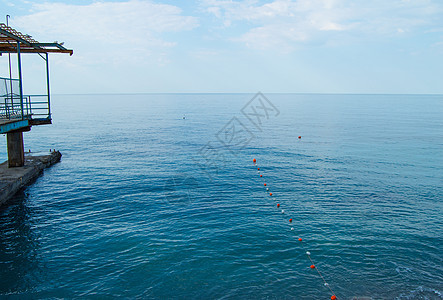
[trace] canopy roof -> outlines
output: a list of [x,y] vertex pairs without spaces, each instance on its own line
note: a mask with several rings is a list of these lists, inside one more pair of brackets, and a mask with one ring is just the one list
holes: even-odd
[[0,23],[0,53],[17,53],[17,44],[20,43],[20,53],[27,53],[66,53],[73,54],[73,50],[66,49],[62,44],[57,42],[47,43],[41,43],[35,40],[29,35],[23,34],[8,26],[3,23]]

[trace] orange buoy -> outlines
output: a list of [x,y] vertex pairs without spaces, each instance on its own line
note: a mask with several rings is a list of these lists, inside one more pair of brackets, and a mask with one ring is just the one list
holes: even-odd
[[310,267],[311,269],[315,269],[315,265],[311,265]]
[[302,241],[302,238],[297,239],[300,241]]
[[278,209],[280,206],[280,204],[277,204]]
[[301,136],[298,136],[299,139],[301,139]]
[[289,219],[289,222],[292,223],[292,219],[293,218]]
[[256,159],[254,157],[253,162],[256,163]]
[[262,177],[262,175],[259,176]]
[[332,295],[331,298],[331,300],[336,300],[338,298],[334,295]]
[[265,186],[268,184],[264,183],[264,187]]
[[260,170],[260,168],[257,168],[257,170]]
[[270,197],[271,196],[274,194],[270,193]]

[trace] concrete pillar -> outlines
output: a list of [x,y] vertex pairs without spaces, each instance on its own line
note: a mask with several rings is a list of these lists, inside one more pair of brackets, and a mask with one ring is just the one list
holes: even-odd
[[17,132],[11,132],[7,133],[7,137],[8,159],[8,164],[9,168],[14,167],[20,167],[24,165],[25,159],[24,155],[24,151],[23,132],[19,131],[15,131]]

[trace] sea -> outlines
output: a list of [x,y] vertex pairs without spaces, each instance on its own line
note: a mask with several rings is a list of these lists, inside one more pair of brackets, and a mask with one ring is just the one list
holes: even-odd
[[[443,95],[278,94],[251,93],[247,94],[123,94],[101,95],[52,95],[53,124],[34,127],[24,134],[26,155],[44,155],[55,149],[63,154],[61,161],[47,170],[33,183],[0,208],[0,299],[53,299],[66,298],[95,299],[330,299],[334,295],[339,299],[443,299]],[[0,142],[0,159],[7,160],[6,140],[5,136]]]

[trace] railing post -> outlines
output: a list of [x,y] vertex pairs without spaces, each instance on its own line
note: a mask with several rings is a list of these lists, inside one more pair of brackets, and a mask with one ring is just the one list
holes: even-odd
[[49,73],[49,57],[47,52],[46,55],[46,66],[47,84],[47,90],[48,108],[48,118],[51,118],[51,114],[50,97],[50,89],[49,82],[50,84]]
[[29,97],[26,97],[26,106],[27,118],[29,118],[30,114],[30,110],[31,96],[27,96]]
[[[9,79],[10,87],[11,103],[12,108],[13,106],[13,92],[12,77],[11,60],[11,53],[8,53],[9,67]],[[8,21],[9,15],[7,15],[6,18],[6,25],[9,26]]]
[[7,119],[10,119],[10,117],[8,105],[8,99],[6,95],[5,100],[5,115]]
[[21,63],[20,46],[20,42],[17,41],[17,47],[18,65],[19,80],[20,98],[20,104],[21,108],[22,120],[24,119],[24,115],[23,100],[23,94],[22,75]]
[[[12,99],[12,93],[8,93],[8,84],[6,79],[4,79],[5,85],[5,89],[6,93],[5,98],[5,114],[6,118],[10,119],[9,118],[8,108],[9,94],[10,94]],[[12,104],[12,100],[11,98],[11,102]]]
[[31,97],[30,95],[29,98],[29,108],[31,116],[32,118],[32,107],[31,102],[32,104]]

